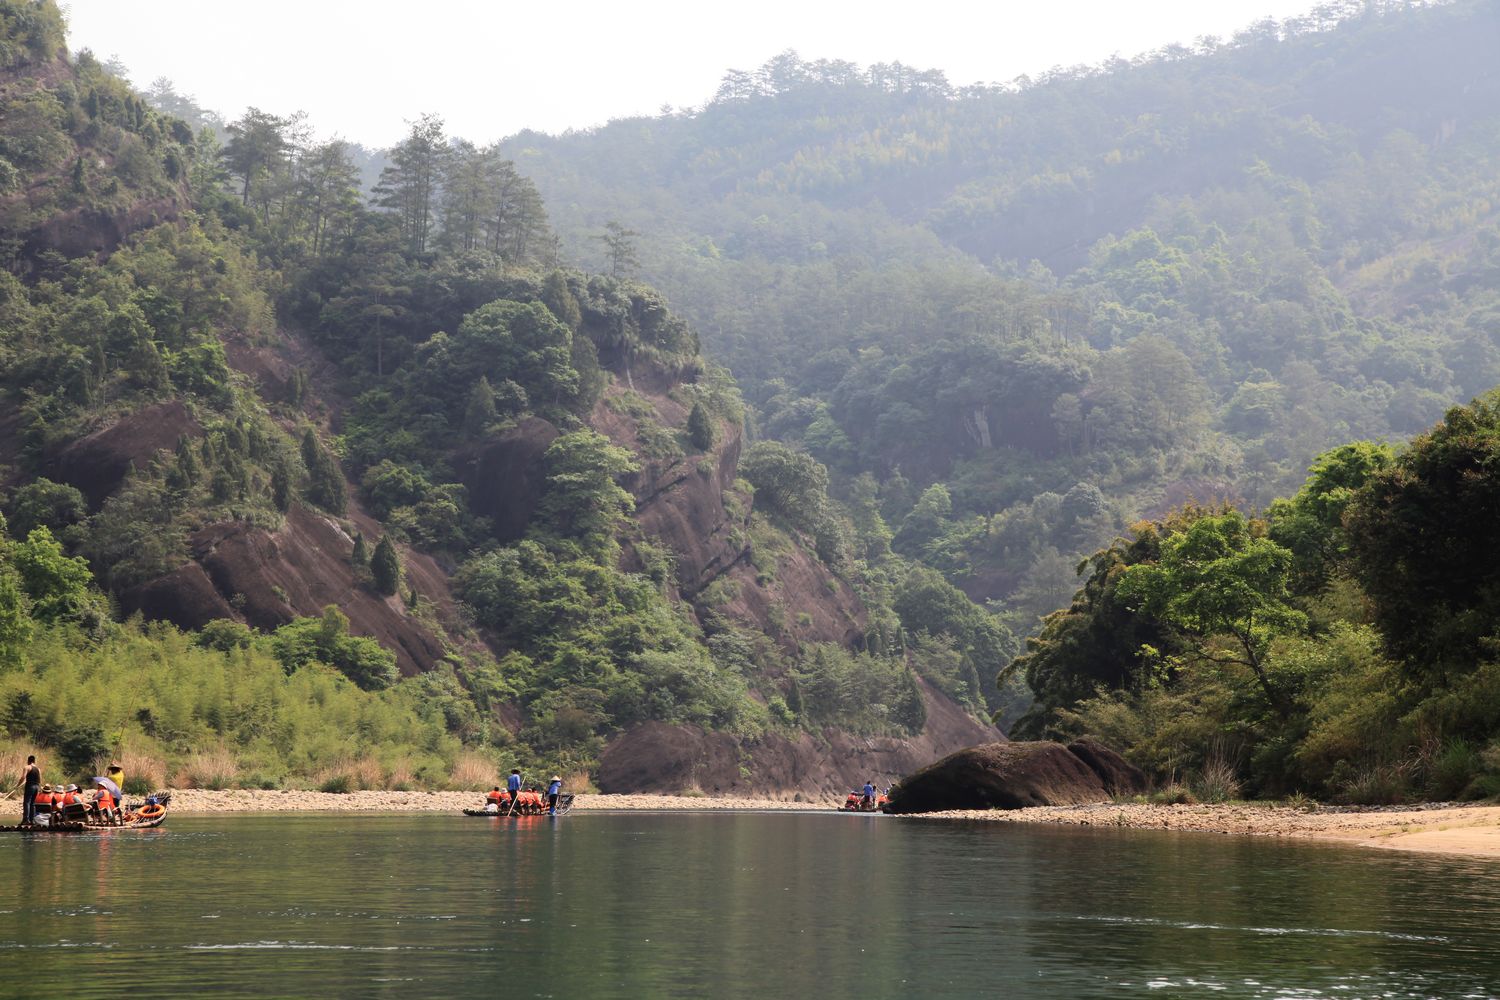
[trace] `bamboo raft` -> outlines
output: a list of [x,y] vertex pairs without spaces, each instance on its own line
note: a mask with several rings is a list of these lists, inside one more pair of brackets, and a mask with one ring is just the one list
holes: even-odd
[[149,804],[139,803],[128,806],[124,821],[118,824],[103,823],[88,818],[78,819],[58,819],[45,825],[23,826],[0,826],[0,833],[25,833],[48,834],[129,831],[151,829],[161,826],[164,822],[167,814],[166,803],[170,796],[162,792],[158,803]]
[[[548,811],[547,800],[543,796],[540,808],[523,802],[513,810],[502,808],[494,812],[484,808],[465,808],[461,811],[466,816],[498,818],[505,818],[525,816],[546,815]],[[564,815],[571,811],[575,796],[571,793],[563,793],[558,796],[556,815]]]

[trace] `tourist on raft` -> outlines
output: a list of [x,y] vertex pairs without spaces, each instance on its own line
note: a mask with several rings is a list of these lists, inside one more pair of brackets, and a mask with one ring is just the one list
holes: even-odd
[[61,791],[60,795],[55,790],[53,803],[55,819],[62,821],[78,821],[83,819],[87,812],[87,806],[83,801],[79,788],[75,783],[64,786],[58,784],[57,789]]
[[557,804],[561,787],[561,780],[560,776],[555,774],[551,780],[547,791],[550,815],[556,815]]
[[50,825],[54,799],[53,786],[49,784],[44,784],[35,799],[33,810],[33,825]]
[[36,798],[40,792],[41,784],[41,772],[34,755],[29,755],[20,780],[9,794],[13,794],[18,788],[23,791],[21,826],[29,826],[34,823]]
[[508,802],[508,795],[495,785],[486,797],[486,809],[489,810],[492,806],[494,812],[504,808]]
[[112,822],[118,818],[117,807],[113,796],[107,787],[101,782],[96,782],[97,787],[88,809],[101,823]]

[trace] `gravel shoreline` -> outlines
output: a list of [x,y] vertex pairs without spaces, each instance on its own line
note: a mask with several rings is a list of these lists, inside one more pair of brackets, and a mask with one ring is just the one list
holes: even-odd
[[1448,803],[1393,807],[1342,807],[1324,806],[1302,809],[1273,804],[1235,803],[1216,805],[1160,805],[1104,803],[1066,807],[1038,807],[1009,811],[960,810],[923,814],[921,820],[1027,823],[1196,832],[1235,835],[1328,840],[1379,848],[1500,858],[1500,806],[1477,806]]
[[[1319,806],[1303,809],[1274,804],[1162,805],[1104,803],[1066,807],[1038,807],[1008,811],[948,811],[903,818],[921,821],[959,821],[1067,825],[1327,840],[1372,847],[1500,859],[1500,806],[1444,804],[1370,808]],[[478,792],[361,791],[339,794],[313,791],[173,789],[170,811],[179,815],[272,812],[452,813],[483,802]],[[576,796],[574,811],[751,811],[830,812],[837,803],[831,798],[824,804],[783,800],[722,796],[686,796],[651,794],[610,795],[582,793]],[[19,802],[5,802],[5,813],[19,813]]]

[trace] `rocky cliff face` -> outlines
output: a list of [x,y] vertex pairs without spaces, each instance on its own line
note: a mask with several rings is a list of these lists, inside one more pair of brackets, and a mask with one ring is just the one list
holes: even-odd
[[[329,604],[337,605],[349,619],[352,634],[373,637],[397,654],[398,668],[407,676],[431,668],[443,657],[445,636],[406,607],[407,592],[386,598],[372,590],[351,563],[355,531],[372,540],[384,533],[379,523],[362,509],[351,484],[349,514],[340,520],[296,503],[275,531],[238,521],[206,524],[189,537],[189,560],[166,574],[117,594],[122,611],[196,630],[216,618],[229,618],[268,631],[300,617],[316,616]],[[44,475],[79,488],[94,510],[123,484],[132,467],[143,468],[156,459],[167,460],[180,437],[200,437],[202,429],[181,401],[171,400],[147,407],[69,443],[45,460]],[[266,398],[275,399],[294,369],[319,371],[327,367],[315,351],[291,336],[284,336],[274,343],[255,347],[232,341],[227,354],[233,366],[256,382]],[[432,603],[438,625],[458,633],[459,619],[446,572],[429,555],[402,547],[405,575],[421,598]],[[310,418],[337,417],[340,401],[328,385],[305,399],[302,411]],[[291,430],[296,422],[286,417],[282,425]]]
[[695,790],[713,794],[748,794],[814,802],[839,796],[871,779],[880,786],[947,754],[980,742],[1004,741],[1004,737],[996,728],[980,723],[931,686],[921,682],[928,720],[921,734],[911,738],[858,737],[830,728],[818,737],[804,733],[794,740],[776,733],[757,740],[744,740],[727,733],[708,732],[696,727],[646,723],[614,740],[603,755],[597,781],[602,791],[676,793]]
[[[640,539],[672,554],[680,594],[702,617],[712,613],[772,636],[790,652],[809,642],[833,642],[852,647],[862,643],[867,615],[856,595],[806,548],[794,541],[757,553],[751,531],[752,497],[736,484],[743,429],[720,419],[714,446],[705,452],[694,451],[684,431],[689,409],[672,395],[672,383],[637,377],[635,390],[612,385],[594,409],[590,422],[599,431],[639,456],[642,468],[625,483],[635,498]],[[665,432],[683,453],[653,458]],[[640,563],[633,550],[626,557]]]
[[[348,557],[354,541],[342,524],[322,513],[295,505],[275,532],[236,522],[212,524],[195,533],[191,540],[192,560],[168,575],[128,591],[121,598],[122,606],[152,618],[166,618],[186,628],[197,628],[216,618],[230,618],[267,631],[301,617],[316,615],[326,605],[336,605],[349,618],[351,633],[373,637],[396,653],[400,670],[408,676],[429,668],[444,654],[442,640],[433,630],[410,616],[403,594],[387,597],[377,594],[357,577]],[[404,569],[418,593],[429,597],[456,624],[446,576],[429,557],[406,551]],[[376,530],[374,523],[358,516],[368,530]]]

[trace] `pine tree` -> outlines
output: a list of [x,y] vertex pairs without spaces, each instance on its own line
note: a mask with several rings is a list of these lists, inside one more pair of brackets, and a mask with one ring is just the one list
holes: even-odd
[[369,567],[370,557],[366,543],[361,533],[356,533],[351,558],[352,564],[356,567]]
[[639,232],[629,229],[616,220],[610,220],[606,225],[604,234],[595,238],[603,243],[610,263],[610,275],[617,279],[623,279],[631,276],[641,266],[636,251],[635,237],[640,236]]
[[271,482],[272,500],[276,510],[282,513],[286,513],[292,502],[292,488],[291,479],[284,465],[278,464],[272,471]]
[[181,435],[178,441],[175,455],[176,467],[180,476],[189,485],[196,483],[201,472],[193,442],[185,435]]
[[471,438],[476,438],[484,434],[487,428],[497,420],[496,399],[495,393],[486,377],[481,376],[472,389],[466,407],[464,419],[464,433]]
[[425,114],[412,124],[408,137],[391,150],[389,156],[390,165],[385,168],[374,191],[376,204],[396,213],[408,253],[419,254],[426,252],[433,227],[434,210],[441,178],[450,153],[442,118],[432,114]]
[[691,443],[695,449],[701,452],[707,452],[712,448],[715,440],[715,431],[712,419],[707,410],[700,401],[696,401],[693,406],[688,417],[686,427]]
[[397,552],[389,537],[389,535],[381,538],[375,549],[371,564],[371,569],[375,586],[378,592],[390,596],[397,593],[401,575],[401,567]]
[[301,454],[308,471],[309,479],[306,497],[317,506],[335,515],[343,515],[347,508],[347,488],[342,471],[337,461],[319,442],[313,430],[310,426],[305,432],[301,445]]
[[565,324],[576,334],[582,325],[581,307],[570,289],[565,275],[559,270],[551,271],[545,280],[542,292],[542,301],[559,321]]

